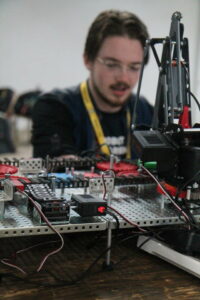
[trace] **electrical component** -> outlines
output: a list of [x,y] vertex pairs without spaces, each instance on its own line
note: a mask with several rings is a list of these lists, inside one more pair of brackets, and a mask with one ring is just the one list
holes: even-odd
[[[152,126],[152,130],[148,131],[141,130],[137,130],[136,123],[136,113],[133,117],[133,144],[139,157],[143,162],[153,161],[157,161],[157,169],[158,175],[169,183],[176,186],[183,183],[190,184],[200,180],[199,166],[200,162],[200,127],[197,122],[192,129],[191,102],[190,80],[189,57],[189,52],[188,39],[183,36],[184,31],[184,27],[181,21],[182,16],[180,12],[175,12],[172,16],[169,36],[164,39],[152,39],[147,41],[146,48],[146,56],[151,46],[155,58],[159,68],[159,74]],[[162,52],[159,57],[155,47],[158,44],[162,44]],[[138,102],[142,78],[142,73],[141,71],[140,81],[138,85],[137,100]],[[145,60],[143,60],[142,71],[144,66]]]
[[0,175],[11,174],[17,173],[18,172],[18,168],[17,167],[4,164],[0,164]]
[[48,180],[53,178],[54,176],[55,180],[55,183],[57,188],[73,188],[88,187],[88,179],[86,178],[81,174],[76,174],[72,175],[70,172],[69,174],[63,173],[49,173],[47,178]]
[[85,217],[98,216],[102,216],[106,215],[107,211],[107,202],[104,200],[100,199],[88,194],[77,195],[73,194],[71,199],[73,208],[80,216]]
[[[57,197],[55,193],[51,190],[47,184],[27,184],[25,190],[25,191],[31,198],[37,202],[40,207],[40,208],[45,215],[51,223],[55,222],[57,223],[62,221],[63,222],[69,221],[69,204],[65,198],[63,197]],[[33,219],[38,219],[38,217],[41,224],[43,222],[31,202],[29,202],[29,212]]]
[[[117,173],[119,172],[126,171],[133,171],[137,170],[138,166],[134,164],[129,162],[123,161],[119,161],[121,162],[115,162],[113,165],[113,166],[112,170]],[[110,170],[110,162],[102,161],[96,164],[97,169],[104,171]]]

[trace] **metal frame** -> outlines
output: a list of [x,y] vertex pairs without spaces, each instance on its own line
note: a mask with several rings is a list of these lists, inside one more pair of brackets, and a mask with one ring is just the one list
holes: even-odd
[[[124,215],[127,219],[141,227],[179,224],[184,223],[182,219],[178,217],[177,213],[163,197],[162,195],[158,195],[155,191],[155,187],[150,184],[148,188],[148,185],[139,191],[137,186],[129,185],[131,186],[124,186],[115,188],[114,192],[111,197],[110,205]],[[5,213],[4,217],[0,222],[0,238],[4,237],[17,236],[53,234],[52,230],[46,225],[36,224],[28,217],[24,214],[20,213],[16,207],[7,202],[5,209]],[[52,225],[61,233],[96,231],[106,230],[110,225],[112,230],[116,228],[116,220],[109,215],[102,217],[82,218],[76,214],[73,210],[71,210],[69,223],[56,224]],[[118,217],[120,226],[123,229],[132,227],[132,225],[125,221],[122,217]],[[77,189],[65,189],[65,193],[83,193],[84,189],[79,188]],[[196,220],[200,222],[200,209],[194,215]],[[131,195],[127,195],[133,191],[132,190],[136,191]],[[127,191],[127,193],[122,193],[122,189]]]

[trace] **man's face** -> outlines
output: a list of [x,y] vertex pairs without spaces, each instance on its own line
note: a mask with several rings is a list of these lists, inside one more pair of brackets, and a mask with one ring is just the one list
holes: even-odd
[[140,70],[143,58],[143,49],[140,41],[126,37],[115,36],[113,37],[109,37],[105,39],[100,49],[96,58],[93,62],[89,61],[85,57],[85,63],[90,72],[90,77],[89,82],[92,93],[99,108],[107,111],[118,110],[122,107],[129,97],[139,78]]

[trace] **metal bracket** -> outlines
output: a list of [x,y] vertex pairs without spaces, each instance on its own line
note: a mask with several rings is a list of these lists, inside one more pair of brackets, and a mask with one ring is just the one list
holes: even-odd
[[42,169],[43,171],[43,162],[41,158],[33,158],[31,159],[23,159],[19,161],[19,169],[20,173],[24,173],[22,174],[28,173],[32,173],[37,174],[41,172]]
[[10,201],[13,200],[14,188],[14,186],[11,180],[9,179],[5,179],[3,183],[3,189],[4,187],[3,191],[0,194],[0,202]]
[[98,177],[94,178],[90,178],[89,183],[89,193],[100,193],[104,192],[104,188],[105,188],[107,193],[109,193],[113,192],[114,188],[114,178],[112,177],[105,177],[103,178]]

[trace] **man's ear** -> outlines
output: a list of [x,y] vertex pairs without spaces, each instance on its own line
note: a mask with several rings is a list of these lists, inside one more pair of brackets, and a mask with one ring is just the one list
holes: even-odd
[[92,67],[92,62],[88,59],[87,55],[84,54],[83,57],[84,63],[86,67],[90,72]]

